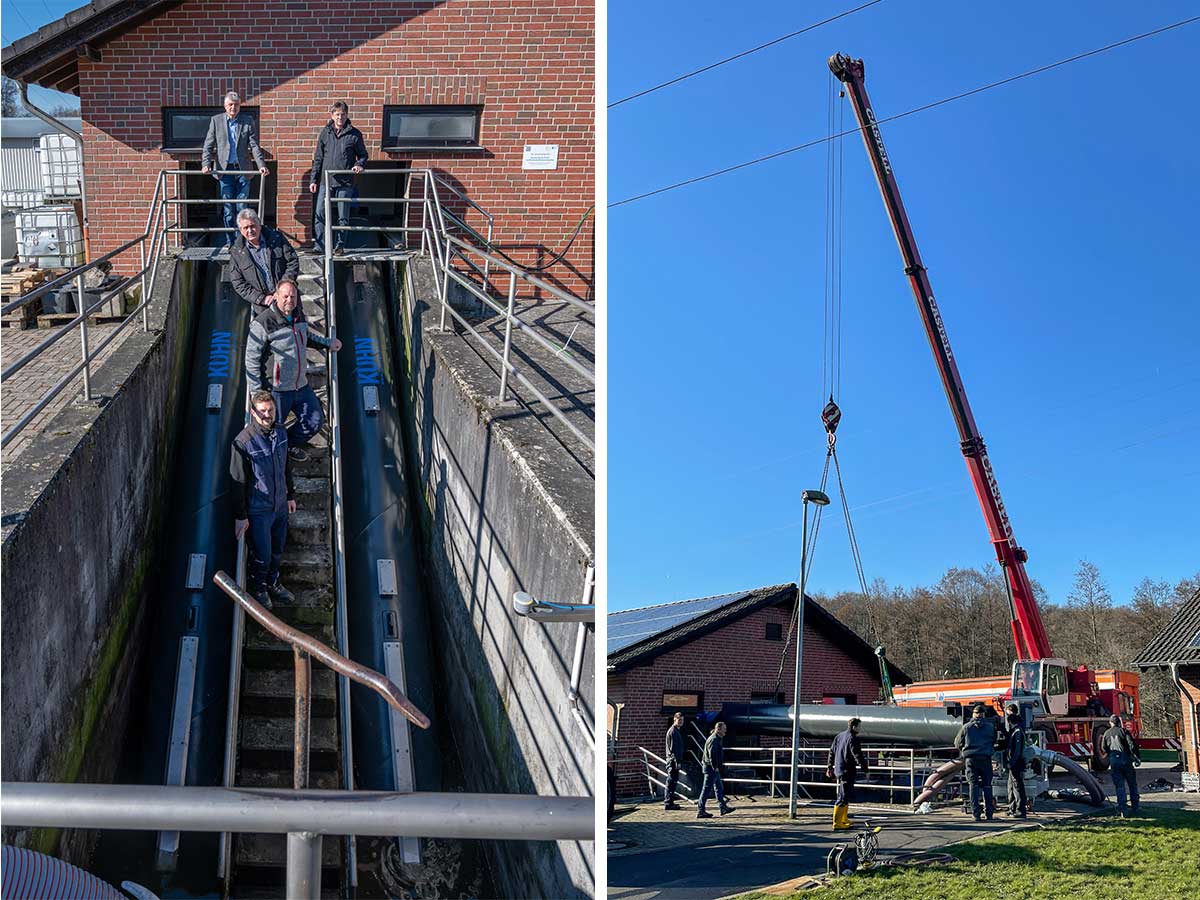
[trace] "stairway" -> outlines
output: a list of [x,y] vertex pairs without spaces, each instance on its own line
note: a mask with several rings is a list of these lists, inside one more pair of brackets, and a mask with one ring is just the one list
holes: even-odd
[[[293,786],[294,744],[294,656],[292,648],[247,618],[244,646],[239,714],[239,746],[235,786],[289,788]],[[327,424],[308,446],[309,460],[294,463],[297,509],[290,517],[280,581],[296,595],[295,605],[276,604],[272,612],[281,620],[335,648],[329,436]],[[237,834],[233,841],[233,863],[229,895],[234,898],[283,898],[286,867],[286,834]],[[309,788],[341,789],[336,680],[331,670],[312,660]],[[318,258],[303,255],[299,286],[309,322],[324,334],[323,290],[315,276],[319,271]],[[336,897],[342,881],[342,840],[328,836],[322,843],[322,896]],[[328,412],[327,372],[323,352],[309,349],[309,381]]]

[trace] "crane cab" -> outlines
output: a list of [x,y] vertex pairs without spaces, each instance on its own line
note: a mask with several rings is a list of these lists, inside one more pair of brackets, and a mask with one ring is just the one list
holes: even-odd
[[1069,692],[1066,660],[1051,657],[1038,660],[1019,660],[1014,662],[1012,674],[1011,696],[1015,699],[1023,697],[1041,700],[1042,714],[1053,716],[1064,716],[1068,714],[1069,700]]

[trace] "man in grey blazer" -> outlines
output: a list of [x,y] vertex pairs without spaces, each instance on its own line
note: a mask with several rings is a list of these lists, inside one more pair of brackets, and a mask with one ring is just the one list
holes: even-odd
[[[241,98],[236,92],[230,91],[224,96],[224,113],[212,117],[202,150],[202,171],[206,173],[223,170],[244,170],[248,168],[251,156],[261,175],[266,177],[269,171],[255,136],[253,120],[240,114]],[[244,199],[249,195],[250,178],[240,175],[213,175],[220,183],[221,198],[229,200]],[[237,213],[244,205],[227,203],[223,206],[225,227],[232,230],[225,233],[225,245],[232,245],[236,236],[234,230]]]

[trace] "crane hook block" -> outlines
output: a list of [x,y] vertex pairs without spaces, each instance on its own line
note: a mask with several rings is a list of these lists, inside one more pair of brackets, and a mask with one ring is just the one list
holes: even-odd
[[835,432],[841,418],[841,410],[831,397],[829,401],[823,409],[821,415],[821,419],[827,432],[832,436]]

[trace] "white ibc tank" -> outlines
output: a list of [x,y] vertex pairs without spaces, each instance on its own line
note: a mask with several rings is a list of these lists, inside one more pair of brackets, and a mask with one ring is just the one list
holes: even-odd
[[71,268],[83,263],[84,249],[81,229],[73,207],[68,206],[45,206],[20,211],[17,216],[18,261],[44,268]]
[[38,156],[43,193],[46,198],[77,197],[81,195],[80,185],[82,178],[82,159],[79,146],[73,138],[61,133],[50,133],[39,136]]

